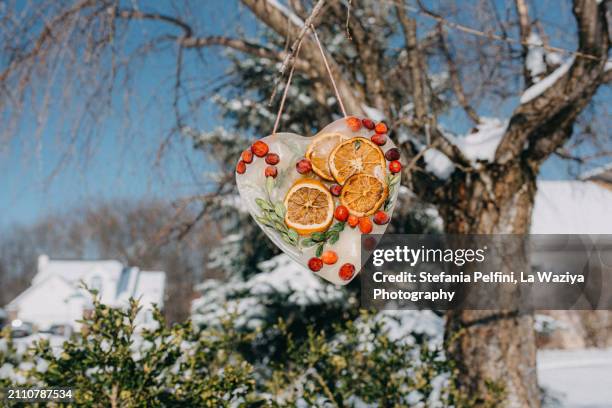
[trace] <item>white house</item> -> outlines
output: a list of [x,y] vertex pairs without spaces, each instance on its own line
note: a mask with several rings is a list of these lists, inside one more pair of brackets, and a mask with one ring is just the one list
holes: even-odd
[[[539,181],[533,214],[531,230],[532,234],[612,234],[612,164],[582,174],[579,181]],[[543,344],[550,348],[583,348],[598,345],[612,346],[612,313],[604,311],[593,312],[583,311],[557,311],[547,311],[546,314],[554,318],[556,330],[545,338]],[[609,269],[602,283],[602,293],[612,293]],[[568,258],[568,263],[575,254],[568,247],[566,253],[558,255]],[[610,254],[603,257],[610,259]]]
[[125,266],[114,260],[91,261],[73,260],[53,260],[42,254],[38,260],[38,270],[32,281],[31,286],[7,305],[6,310],[11,318],[30,323],[40,330],[48,330],[58,327],[67,327],[73,330],[79,327],[76,321],[82,318],[84,312],[92,308],[91,295],[82,288],[82,283],[98,291],[101,302],[113,307],[126,307],[130,298],[139,299],[142,310],[138,317],[139,323],[148,323],[151,319],[152,304],[156,304],[163,309],[166,273],[162,271],[142,271],[138,268]]
[[538,189],[535,199],[531,230],[531,234],[612,234],[612,189],[607,188],[601,182],[588,180],[582,181],[543,181],[538,181]]

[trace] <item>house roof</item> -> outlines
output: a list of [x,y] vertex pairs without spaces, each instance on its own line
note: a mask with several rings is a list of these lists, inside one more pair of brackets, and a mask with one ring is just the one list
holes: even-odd
[[40,255],[38,262],[38,272],[33,279],[33,283],[43,279],[50,275],[55,274],[74,284],[96,272],[102,274],[106,277],[111,277],[117,280],[124,266],[119,261],[113,260],[61,260],[51,259],[45,255]]
[[53,260],[45,255],[40,255],[38,262],[38,272],[35,276],[30,287],[10,303],[10,307],[17,307],[18,303],[29,293],[36,288],[44,285],[51,280],[59,279],[75,291],[83,291],[80,287],[82,281],[91,287],[94,283],[101,286],[93,289],[101,289],[100,294],[101,301],[109,305],[118,306],[126,303],[130,297],[140,298],[143,305],[156,303],[162,308],[164,298],[166,273],[162,271],[142,271],[135,267],[126,267],[116,260],[102,260],[98,261],[82,260]]
[[612,191],[602,187],[596,183],[580,181],[539,181],[533,212],[531,234],[612,234]]
[[[26,290],[21,293],[15,298],[7,305],[7,309],[11,310],[19,308],[19,304],[25,300],[33,300],[29,299],[31,293],[36,291],[38,288],[43,287],[52,281],[56,285],[60,285],[60,287],[65,287],[68,291],[75,287],[65,279],[60,276],[56,274],[49,274],[44,277],[31,285]],[[44,304],[45,300],[44,298],[42,299],[33,299],[38,303],[43,302]]]

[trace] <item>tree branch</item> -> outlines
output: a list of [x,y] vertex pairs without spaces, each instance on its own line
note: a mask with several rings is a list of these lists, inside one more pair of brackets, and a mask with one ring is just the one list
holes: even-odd
[[437,126],[433,126],[431,130],[432,136],[432,140],[431,147],[441,151],[445,155],[456,165],[467,171],[472,165],[469,159],[464,154],[459,147],[448,139]]
[[469,103],[466,97],[456,64],[452,57],[450,50],[447,43],[445,33],[442,25],[438,23],[438,32],[441,50],[446,60],[448,66],[449,74],[454,92],[460,105],[464,110],[470,119],[476,124],[480,123],[480,119],[477,113]]
[[[289,20],[285,14],[267,0],[241,0],[243,4],[248,7],[259,20],[268,26],[278,34],[284,37],[289,37],[299,39],[300,34],[309,28],[307,19],[302,27],[298,27],[293,21]],[[354,93],[351,85],[343,76],[340,68],[336,62],[331,56],[328,56],[328,61],[335,78],[339,91],[342,96],[347,111],[353,114],[363,116],[363,110],[361,106],[363,101]],[[304,60],[309,62],[312,70],[316,71],[318,78],[326,78],[327,74],[321,54],[313,40],[304,34],[301,49],[301,54]]]
[[420,67],[420,63],[421,53],[418,46],[416,21],[408,17],[405,11],[403,4],[396,4],[396,11],[398,19],[403,30],[408,57],[408,64],[412,86],[412,97],[415,109],[414,110],[417,123],[423,124],[428,114],[424,80]]
[[190,25],[185,22],[184,21],[174,17],[158,13],[152,13],[142,12],[138,10],[132,9],[122,9],[116,11],[115,16],[118,18],[134,20],[149,20],[162,21],[176,26],[182,29],[184,33],[184,37],[191,37],[193,34],[193,30]]
[[[194,37],[194,32],[191,26],[184,21],[178,18],[158,13],[147,13],[132,9],[116,10],[115,17],[128,20],[149,20],[166,22],[182,29],[183,35],[179,37],[173,36],[167,36],[168,38],[177,40],[180,46],[186,49],[193,48],[201,48],[211,46],[221,46],[234,49],[258,57],[284,61],[290,58],[290,54],[277,52],[263,45],[254,43],[240,39],[236,39],[220,36]],[[305,71],[309,69],[307,62],[302,62],[295,68]]]
[[606,79],[605,68],[608,51],[610,47],[609,29],[606,17],[606,2],[599,3],[591,0],[574,0],[573,12],[578,25],[579,53],[595,56],[596,59],[583,57],[577,54],[567,73],[563,75],[551,86],[536,97],[518,107],[513,113],[507,131],[496,151],[495,160],[502,165],[517,159],[525,148],[527,155],[534,165],[538,165],[564,143],[571,134],[572,125],[578,115],[589,102],[597,89]]
[[528,7],[525,0],[515,0],[515,4],[519,22],[520,42],[522,46],[522,50],[521,54],[523,62],[523,72],[525,83],[525,89],[533,85],[534,81],[531,75],[531,71],[527,68],[527,58],[530,50],[529,39],[531,32],[531,24],[528,11]]
[[361,19],[366,19],[370,16],[359,15],[348,11],[351,7],[349,3],[338,1],[330,3],[330,12],[333,12],[338,20],[350,21],[350,40],[355,47],[356,53],[360,56],[355,61],[359,68],[355,71],[360,72],[364,78],[362,85],[359,80],[353,82],[362,86],[361,90],[368,105],[380,110],[386,118],[392,118],[392,113],[390,105],[391,98],[385,86],[382,70],[385,68],[380,64],[384,48],[366,27],[371,26],[377,26],[377,21],[372,24],[364,25]]
[[315,19],[321,10],[326,0],[318,0],[307,19],[305,21],[291,47],[289,53],[285,57],[283,61],[281,66],[280,71],[281,76],[285,74],[286,70],[289,65],[290,61],[294,59],[299,45],[305,35],[313,24]]
[[[183,48],[201,48],[211,46],[221,46],[234,49],[238,51],[262,58],[281,61],[286,57],[286,53],[282,52],[278,52],[261,44],[254,43],[244,40],[231,38],[220,36],[210,36],[206,37],[199,37],[177,38]],[[303,71],[307,71],[311,69],[310,64],[306,61],[296,60],[296,69]]]

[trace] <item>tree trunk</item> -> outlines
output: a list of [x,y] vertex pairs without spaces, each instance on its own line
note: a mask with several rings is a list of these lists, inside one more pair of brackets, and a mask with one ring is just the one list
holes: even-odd
[[[503,387],[505,407],[539,407],[540,403],[536,372],[536,346],[532,315],[520,313],[516,310],[488,310],[480,311],[464,310],[447,313],[446,341],[448,354],[459,366],[458,387],[469,397],[478,396],[477,405],[491,405],[493,387]],[[492,165],[476,173],[454,173],[453,190],[448,192],[448,199],[440,207],[440,213],[445,221],[446,233],[473,234],[528,234],[536,187],[534,171],[525,163],[515,163],[505,166]]]

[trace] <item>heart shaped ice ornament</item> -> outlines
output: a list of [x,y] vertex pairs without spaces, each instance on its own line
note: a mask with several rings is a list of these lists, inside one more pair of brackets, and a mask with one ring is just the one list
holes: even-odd
[[361,234],[381,234],[385,231],[396,202],[400,181],[399,150],[387,136],[387,128],[384,123],[374,124],[371,120],[349,117],[332,122],[313,137],[305,137],[291,133],[277,133],[258,140],[242,154],[236,168],[238,190],[250,213],[272,241],[293,259],[334,284],[346,285],[359,273],[361,262]]

